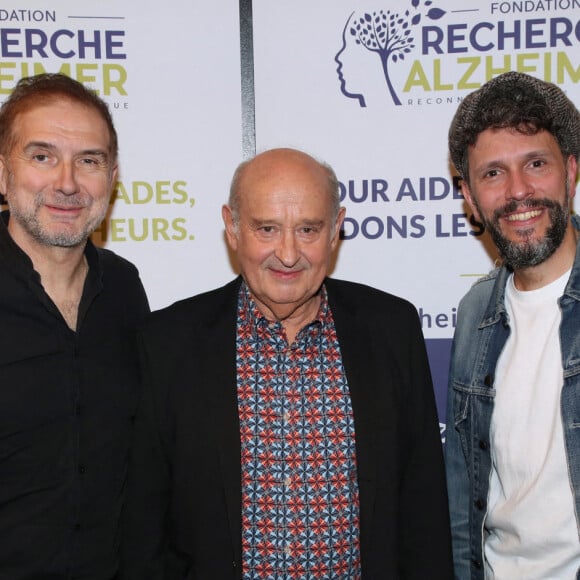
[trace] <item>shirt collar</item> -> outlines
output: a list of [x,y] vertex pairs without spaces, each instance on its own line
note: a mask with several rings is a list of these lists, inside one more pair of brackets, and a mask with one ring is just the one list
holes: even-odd
[[[252,296],[248,286],[243,280],[239,292],[239,314],[241,318],[247,321],[251,328],[254,335],[263,335],[264,330],[268,330],[273,333],[281,333],[283,330],[282,324],[278,321],[274,322],[267,319],[260,310]],[[297,341],[305,332],[307,336],[317,336],[321,328],[323,328],[332,321],[328,300],[327,290],[323,283],[320,290],[320,295],[321,299],[317,313],[313,320],[306,324],[300,331],[297,336]]]
[[[8,269],[15,275],[26,280],[32,280],[34,285],[41,285],[40,277],[35,270],[31,259],[12,238],[8,230],[8,224],[10,217],[9,211],[5,210],[0,213],[0,259],[4,260]],[[94,295],[100,291],[102,283],[101,281],[102,275],[98,251],[89,238],[86,245],[84,252],[89,268],[88,278],[89,282],[88,286],[93,289]]]
[[9,210],[1,211],[0,218],[0,256],[5,262],[8,268],[15,273],[28,279],[35,274],[32,262],[28,255],[15,243],[8,231]]

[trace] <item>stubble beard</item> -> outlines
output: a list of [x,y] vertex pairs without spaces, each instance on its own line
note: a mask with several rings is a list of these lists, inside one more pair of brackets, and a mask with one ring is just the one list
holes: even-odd
[[[12,194],[7,193],[6,198],[10,212],[10,219],[15,220],[27,234],[39,244],[45,246],[68,248],[83,246],[87,241],[89,237],[102,221],[106,214],[107,206],[105,205],[100,215],[96,215],[90,218],[78,231],[62,229],[59,231],[52,232],[43,225],[39,216],[39,212],[45,203],[43,194],[37,194],[33,208],[29,210],[18,207],[18,204],[11,203],[11,199],[15,195],[13,191]],[[77,198],[72,198],[67,198],[67,205],[71,207],[83,206]]]

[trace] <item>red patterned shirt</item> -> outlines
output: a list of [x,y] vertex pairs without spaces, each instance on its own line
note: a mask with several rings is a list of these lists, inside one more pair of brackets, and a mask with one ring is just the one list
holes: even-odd
[[240,425],[242,469],[242,539],[244,579],[351,580],[360,579],[359,498],[356,470],[354,421],[350,397],[333,319],[324,288],[317,318],[301,330],[292,345],[288,345],[284,329],[279,322],[270,322],[261,314],[244,283],[239,295],[237,335],[237,382]]

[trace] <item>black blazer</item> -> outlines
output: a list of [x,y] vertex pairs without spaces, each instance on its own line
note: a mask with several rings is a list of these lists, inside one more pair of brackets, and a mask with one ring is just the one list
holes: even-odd
[[[135,437],[126,510],[126,535],[121,580],[232,580],[241,578],[241,477],[235,353],[237,299],[240,277],[224,287],[177,303],[152,315],[140,335],[145,388],[143,401],[135,422]],[[447,504],[441,445],[431,380],[417,313],[409,302],[359,284],[327,279],[325,283],[336,327],[354,411],[360,502],[362,580],[399,578],[444,579],[452,577]]]

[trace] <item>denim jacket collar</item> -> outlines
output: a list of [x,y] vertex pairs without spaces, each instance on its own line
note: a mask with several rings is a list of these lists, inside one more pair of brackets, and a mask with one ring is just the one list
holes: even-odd
[[[579,234],[576,249],[576,255],[569,280],[567,284],[562,298],[567,297],[580,302],[580,236]],[[572,218],[572,222],[576,230],[580,230],[580,216],[574,215]]]

